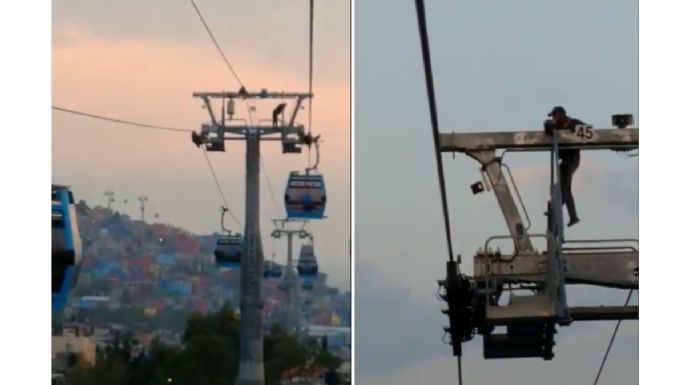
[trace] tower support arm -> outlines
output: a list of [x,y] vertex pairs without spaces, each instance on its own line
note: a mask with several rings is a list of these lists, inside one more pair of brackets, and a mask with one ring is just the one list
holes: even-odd
[[211,121],[214,126],[218,126],[218,124],[213,111],[211,103],[208,97],[202,97],[203,100],[210,116]]
[[305,99],[302,97],[298,97],[297,100],[294,110],[293,110],[291,118],[289,122],[289,126],[291,127],[294,125],[296,117],[302,102]]
[[229,92],[220,91],[216,92],[194,92],[192,97],[203,98],[217,98],[221,99],[226,98],[243,98],[266,99],[301,99],[313,97],[313,94],[309,93],[285,92],[247,92],[243,93],[237,92]]
[[[553,149],[552,137],[541,130],[536,131],[504,132],[470,133],[446,133],[440,134],[440,151],[445,152],[460,152],[465,153],[477,151],[493,151],[497,149],[535,151],[549,151]],[[638,128],[612,129],[584,129],[574,131],[558,131],[559,149],[579,148],[584,150],[593,149],[633,149],[638,148],[639,142]]]
[[639,252],[635,251],[627,251],[625,252],[599,252],[565,253],[566,267],[566,282],[570,284],[574,283],[589,284],[608,287],[638,289],[639,285],[638,271],[639,267]]
[[569,312],[573,321],[590,321],[613,320],[637,320],[639,317],[639,306],[600,306],[598,307],[569,307]]
[[[249,129],[256,128],[260,130],[261,140],[270,140],[270,138],[264,138],[263,135],[274,135],[278,134],[287,135],[296,134],[298,137],[304,134],[304,126],[300,125],[289,127],[270,127],[272,126],[259,127],[244,125],[236,126],[238,125],[225,126],[210,124],[201,124],[201,133],[206,135],[211,134],[216,134],[223,138],[223,133],[228,133],[236,135],[245,136],[247,135]],[[225,140],[239,140],[234,138],[225,137]],[[275,138],[271,140],[282,140],[279,138]],[[240,138],[240,140],[244,140],[244,138]]]
[[[586,284],[613,288],[634,289],[639,289],[639,251],[586,251],[584,252],[564,252],[563,257],[565,265],[565,284]],[[495,278],[502,283],[536,283],[545,282],[545,274],[547,273],[546,258],[544,254],[531,253],[512,256],[505,256],[495,257],[491,255],[483,254],[476,255],[474,259],[474,269],[475,277],[481,279],[488,279]]]
[[516,250],[520,252],[533,252],[532,244],[525,228],[519,212],[503,172],[502,167],[499,161],[495,156],[494,150],[485,150],[481,151],[470,152],[467,154],[480,162],[488,177],[501,210],[505,218],[510,233],[513,239]]

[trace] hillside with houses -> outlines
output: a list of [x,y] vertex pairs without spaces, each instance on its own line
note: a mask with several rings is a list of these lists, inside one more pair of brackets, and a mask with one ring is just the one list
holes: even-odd
[[[239,313],[237,305],[239,300],[239,271],[215,267],[213,252],[218,234],[197,235],[169,224],[146,223],[110,209],[101,207],[89,207],[85,201],[80,201],[76,206],[79,228],[83,243],[84,255],[76,287],[72,292],[64,314],[53,316],[53,329],[59,341],[53,340],[53,356],[59,367],[67,350],[65,338],[72,342],[85,338],[89,348],[78,349],[82,357],[91,356],[96,359],[95,349],[109,347],[122,335],[127,335],[135,342],[134,351],[146,352],[155,340],[169,347],[182,347],[188,320],[192,316],[209,316],[227,308]],[[351,299],[350,292],[327,286],[325,270],[315,280],[312,290],[303,292],[300,307],[304,328],[309,336],[320,341],[325,336],[327,349],[344,361],[350,361],[350,348]],[[263,279],[265,331],[284,323],[287,312],[286,294],[279,279]]]

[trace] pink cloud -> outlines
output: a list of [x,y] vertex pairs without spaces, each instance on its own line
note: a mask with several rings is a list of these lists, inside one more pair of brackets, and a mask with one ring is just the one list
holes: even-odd
[[[196,130],[209,118],[199,100],[192,97],[194,91],[207,90],[238,89],[237,84],[216,51],[211,46],[151,40],[117,39],[104,39],[75,28],[66,28],[55,32],[59,44],[53,43],[52,64],[53,104],[125,119]],[[92,167],[110,170],[132,167],[170,172],[191,171],[204,161],[199,154],[186,155],[193,150],[187,134],[170,134],[120,126],[97,121],[86,121],[57,112],[53,116],[53,161],[57,167],[81,167],[86,159]],[[334,79],[317,79],[315,83],[313,127],[316,133],[322,134],[326,151],[325,164],[342,174],[349,168],[350,85]],[[268,87],[272,90],[306,91],[307,86],[301,69],[285,68],[265,62],[246,52],[235,51],[228,53],[243,82],[251,89]],[[257,104],[258,115],[263,118],[269,118],[272,106]],[[276,145],[264,145],[264,153],[268,156],[280,152]],[[302,110],[297,121],[306,124],[307,110]],[[286,165],[303,162],[299,159],[285,161]],[[91,149],[85,148],[84,143],[91,145]]]

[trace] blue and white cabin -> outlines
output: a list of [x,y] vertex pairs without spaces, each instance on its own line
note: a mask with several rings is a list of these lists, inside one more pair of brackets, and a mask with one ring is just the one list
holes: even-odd
[[298,262],[297,267],[298,274],[302,279],[306,281],[310,281],[316,278],[318,274],[318,264],[314,253],[314,249],[312,244],[303,244],[301,248]]
[[324,218],[326,199],[325,183],[322,175],[306,174],[300,174],[296,171],[292,171],[289,176],[285,193],[285,201],[286,213],[288,218],[310,219],[320,219]]
[[[308,291],[313,289],[313,282],[310,280],[304,280],[302,284],[302,289]],[[309,298],[308,297],[305,301],[305,305],[307,305],[311,304],[311,299]]]
[[283,274],[283,270],[282,266],[273,261],[269,260],[265,260],[264,263],[263,277],[266,279],[274,278],[275,279],[281,278]]
[[62,310],[66,305],[70,290],[75,286],[77,280],[82,258],[82,245],[78,226],[73,194],[67,186],[52,184],[52,291],[52,312]]
[[241,234],[220,235],[217,239],[216,247],[214,252],[216,264],[220,267],[235,269],[240,268],[243,244],[243,238]]

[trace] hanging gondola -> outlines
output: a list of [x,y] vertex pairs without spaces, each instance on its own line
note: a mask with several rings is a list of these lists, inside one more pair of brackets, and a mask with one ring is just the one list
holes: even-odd
[[282,266],[278,264],[274,261],[272,255],[272,260],[265,260],[263,270],[263,278],[268,279],[273,278],[277,279],[282,277],[283,271]]
[[240,233],[231,234],[230,232],[226,235],[220,235],[217,239],[216,247],[214,252],[216,264],[220,267],[235,269],[240,267],[243,244],[243,239]]
[[[304,280],[302,284],[303,291],[304,290],[312,290],[313,288],[313,282],[309,280]],[[305,304],[307,304],[306,301]]]
[[52,291],[52,310],[56,311],[65,308],[69,292],[76,284],[81,263],[82,253],[82,248],[73,196],[72,192],[66,186],[52,185]]
[[302,279],[306,281],[313,280],[318,274],[318,265],[314,251],[313,244],[303,244],[301,248],[298,262],[297,267],[298,274]]
[[262,277],[265,279],[267,279],[271,278],[271,273],[272,267],[270,266],[274,263],[273,262],[268,260],[264,260],[263,267]]
[[222,230],[225,234],[219,236],[217,239],[216,245],[214,253],[216,266],[232,269],[236,269],[240,267],[243,245],[243,238],[241,234],[237,233],[233,233],[224,226],[224,217],[229,208],[221,207],[221,226]]
[[282,266],[274,262],[272,266],[272,268],[270,272],[271,276],[272,277],[277,279],[282,277],[283,273],[283,269]]
[[296,171],[292,171],[289,176],[285,193],[285,204],[287,217],[290,219],[294,218],[307,219],[323,219],[326,203],[326,193],[323,175],[309,173],[301,174]]

